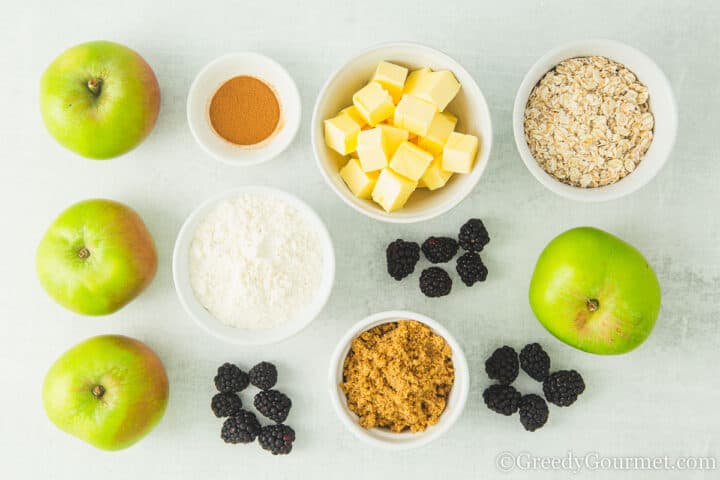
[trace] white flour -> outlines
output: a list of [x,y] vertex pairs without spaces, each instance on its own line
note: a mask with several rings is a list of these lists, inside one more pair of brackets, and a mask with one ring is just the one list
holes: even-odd
[[197,299],[216,318],[226,325],[246,329],[268,329],[289,321],[313,300],[322,276],[323,256],[319,237],[314,229],[297,209],[283,200],[252,194],[244,194],[232,199],[221,202],[197,226],[190,248],[190,280]]

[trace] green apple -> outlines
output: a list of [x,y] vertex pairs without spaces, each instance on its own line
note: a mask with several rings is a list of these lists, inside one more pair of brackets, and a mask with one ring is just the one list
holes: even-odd
[[657,319],[661,302],[661,293],[658,280],[650,265],[638,250],[622,240],[604,231],[589,227],[581,227],[564,232],[550,242],[539,257],[530,283],[529,296],[531,308],[543,326],[560,340],[583,351],[599,354],[618,354],[628,352],[642,343],[649,335]]
[[157,256],[154,241],[139,215],[129,207],[118,202],[104,199],[91,199],[74,204],[61,213],[47,230],[38,247],[36,257],[36,271],[41,284],[51,297],[70,310],[87,315],[104,315],[117,311],[141,293],[154,277],[157,269]]
[[75,46],[65,51],[48,66],[41,79],[40,102],[42,117],[49,132],[63,146],[83,156],[95,159],[106,159],[120,155],[134,148],[150,133],[158,116],[160,104],[160,89],[153,70],[139,54],[128,47],[108,41],[94,41]]
[[164,366],[158,356],[145,344],[137,340],[122,335],[105,335],[90,338],[76,345],[59,357],[51,367],[45,378],[42,392],[44,408],[49,419],[60,429],[98,448],[106,450],[119,450],[131,446],[152,430],[163,417],[169,394],[168,380]]

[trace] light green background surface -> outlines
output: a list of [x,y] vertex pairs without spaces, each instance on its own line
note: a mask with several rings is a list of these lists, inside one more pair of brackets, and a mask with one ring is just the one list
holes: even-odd
[[[367,1],[207,2],[126,0],[93,2],[16,2],[4,5],[0,23],[0,125],[2,169],[0,209],[3,226],[0,254],[0,379],[0,478],[204,479],[227,478],[496,478],[495,458],[503,451],[559,456],[596,452],[605,456],[720,456],[718,292],[720,288],[719,143],[720,4],[713,1],[515,1],[411,2]],[[459,60],[476,79],[490,103],[496,136],[489,166],[474,194],[443,218],[413,226],[385,225],[366,218],[341,203],[324,183],[315,166],[309,140],[309,120],[315,97],[326,77],[350,56],[374,43],[407,39],[435,46]],[[642,191],[622,200],[592,206],[555,197],[530,177],[517,154],[511,132],[511,106],[521,78],[536,58],[559,43],[583,37],[607,37],[624,41],[650,54],[670,78],[679,103],[680,127],[675,153],[660,175]],[[337,250],[337,284],[326,310],[307,330],[273,348],[235,348],[205,335],[182,311],[172,286],[170,262],[174,238],[185,216],[202,200],[217,192],[243,184],[265,184],[285,189],[307,200],[328,224]],[[353,323],[374,311],[409,308],[442,321],[463,343],[472,371],[471,395],[463,418],[443,439],[417,451],[390,454],[361,444],[344,429],[331,409],[326,389],[328,360],[337,340]],[[546,242],[564,229],[587,223],[613,232],[638,247],[656,268],[665,295],[655,332],[639,350],[621,357],[603,358],[577,352],[553,339],[533,317],[525,297],[533,263]],[[101,37],[137,48],[156,71],[164,97],[156,129],[141,147],[124,157],[105,163],[80,159],[56,144],[44,131],[37,105],[38,80],[45,66],[66,46]],[[171,398],[165,419],[151,435],[130,450],[113,454],[96,451],[54,429],[44,416],[39,395],[43,375],[56,356],[80,340],[99,333],[123,333],[148,342],[166,362],[171,382]],[[101,195],[128,203],[144,217],[159,247],[160,267],[156,280],[138,300],[110,318],[82,318],[52,303],[34,278],[33,257],[37,242],[54,216],[73,201]],[[233,169],[211,159],[195,144],[185,121],[185,97],[193,77],[205,63],[226,52],[254,50],[278,59],[296,79],[303,98],[303,123],[296,141],[283,156],[257,168]],[[226,447],[219,439],[220,422],[209,411],[213,370],[226,359],[248,366],[262,359],[277,361],[281,374],[280,386],[295,402],[289,421],[299,437],[292,456],[276,459],[256,447]],[[545,344],[557,368],[578,368],[589,386],[575,407],[551,409],[549,425],[535,434],[525,433],[516,418],[501,417],[485,409],[480,394],[488,383],[481,365],[492,349],[506,342],[518,348],[530,340]],[[451,297],[427,300],[417,290],[417,277],[397,284],[384,273],[384,244],[395,238],[422,240],[430,234],[452,234],[471,215],[484,218],[493,239],[483,256],[491,272],[487,283],[468,289],[457,282]],[[718,471],[701,473],[656,472],[655,478],[716,478]],[[594,472],[588,478],[650,478],[644,472]],[[537,471],[503,478],[571,478],[572,474]],[[537,384],[522,380],[523,391],[539,391]]]

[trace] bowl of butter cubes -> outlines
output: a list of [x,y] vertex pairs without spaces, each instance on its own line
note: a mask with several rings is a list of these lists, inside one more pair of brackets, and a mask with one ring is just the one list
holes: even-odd
[[492,126],[488,105],[480,89],[472,77],[459,63],[440,51],[415,43],[392,43],[374,47],[356,56],[331,75],[321,90],[315,105],[312,122],[312,145],[319,169],[334,192],[351,207],[373,219],[395,223],[409,223],[427,220],[447,212],[459,203],[475,188],[487,165],[492,144]]

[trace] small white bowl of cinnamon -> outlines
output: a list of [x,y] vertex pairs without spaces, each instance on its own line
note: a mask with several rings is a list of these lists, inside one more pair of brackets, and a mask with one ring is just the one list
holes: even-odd
[[213,157],[227,164],[245,166],[258,164],[278,156],[291,144],[299,128],[301,115],[300,95],[293,79],[283,67],[272,59],[253,52],[244,52],[225,55],[209,63],[199,72],[191,86],[187,101],[187,117],[192,134],[200,146]]

